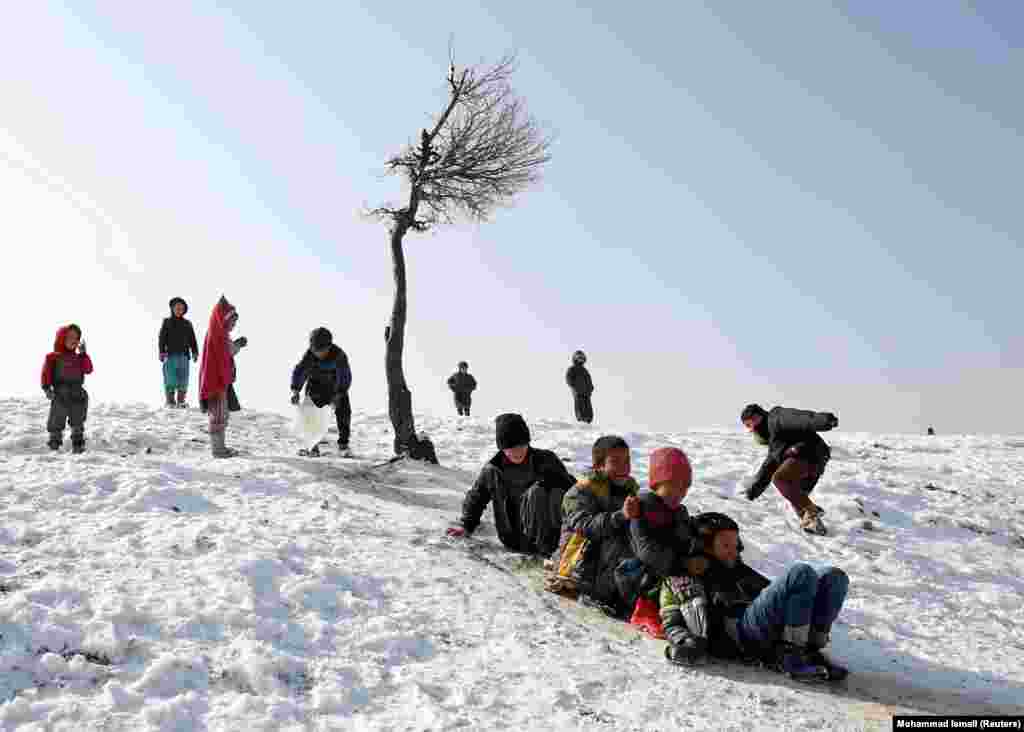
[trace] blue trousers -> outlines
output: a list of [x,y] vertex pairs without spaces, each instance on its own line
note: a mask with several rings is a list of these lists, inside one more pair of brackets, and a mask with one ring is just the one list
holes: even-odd
[[798,562],[789,567],[785,574],[777,578],[755,598],[754,602],[746,608],[738,623],[738,631],[743,642],[765,648],[779,640],[786,626],[809,626],[814,629],[827,632],[837,617],[847,595],[849,582],[847,575],[840,569],[826,564]]
[[188,354],[170,354],[163,363],[163,371],[164,387],[165,391],[171,391],[176,390],[187,391],[189,383],[190,362]]

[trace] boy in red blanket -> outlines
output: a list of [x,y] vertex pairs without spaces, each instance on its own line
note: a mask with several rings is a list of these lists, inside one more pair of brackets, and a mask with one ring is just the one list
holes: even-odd
[[57,332],[53,351],[46,356],[42,370],[41,381],[42,387],[51,404],[47,425],[49,436],[48,446],[53,450],[59,450],[62,444],[64,428],[70,423],[71,431],[72,451],[77,454],[85,451],[84,427],[88,406],[88,395],[83,386],[85,375],[92,373],[93,365],[87,352],[85,342],[81,340],[82,332],[79,326],[72,324],[60,328]]

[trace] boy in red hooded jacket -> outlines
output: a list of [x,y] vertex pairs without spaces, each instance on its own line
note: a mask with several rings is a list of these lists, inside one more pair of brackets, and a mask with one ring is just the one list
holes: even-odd
[[70,423],[73,454],[82,453],[85,447],[84,426],[87,415],[88,395],[83,386],[85,375],[92,373],[93,365],[87,352],[85,342],[81,340],[82,331],[75,323],[60,328],[57,332],[53,351],[45,357],[41,378],[42,387],[51,404],[47,425],[49,436],[48,446],[53,450],[59,450],[62,444],[64,428]]
[[212,456],[216,458],[231,458],[239,453],[225,445],[225,433],[230,414],[229,401],[235,379],[234,355],[248,343],[246,338],[230,339],[230,333],[237,323],[238,315],[237,309],[222,296],[211,313],[204,344],[200,369],[200,400],[206,404],[209,420],[209,431]]

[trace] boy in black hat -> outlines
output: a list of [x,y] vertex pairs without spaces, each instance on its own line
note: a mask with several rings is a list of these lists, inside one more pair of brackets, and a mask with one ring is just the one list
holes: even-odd
[[464,500],[459,525],[448,528],[447,535],[455,537],[470,535],[475,531],[488,504],[493,503],[494,522],[499,538],[505,546],[514,551],[549,555],[557,548],[562,520],[561,507],[564,494],[576,482],[555,453],[531,447],[529,428],[521,415],[509,413],[495,418],[498,452],[483,468]]
[[587,359],[585,353],[581,350],[576,350],[572,357],[572,364],[567,370],[565,379],[573,395],[575,418],[579,421],[589,425],[593,420],[592,394],[594,390],[593,382],[589,372],[584,365]]
[[[349,445],[351,421],[351,406],[348,392],[351,385],[352,376],[348,358],[344,351],[333,343],[333,336],[327,328],[321,327],[313,330],[310,335],[308,349],[293,370],[291,382],[291,404],[299,404],[300,394],[305,384],[306,393],[318,408],[332,403],[335,412],[338,434],[338,449],[343,456],[349,455]],[[319,446],[315,445],[307,454],[312,457],[320,457]]]

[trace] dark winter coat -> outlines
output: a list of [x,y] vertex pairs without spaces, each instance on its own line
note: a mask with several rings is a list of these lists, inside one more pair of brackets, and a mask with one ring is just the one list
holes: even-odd
[[456,396],[467,396],[477,388],[477,383],[474,377],[468,373],[459,371],[448,378],[447,383],[449,388],[454,392]]
[[348,358],[344,351],[336,345],[332,345],[324,359],[319,359],[311,350],[307,350],[293,370],[290,388],[294,391],[301,391],[305,383],[306,391],[317,406],[321,407],[331,402],[336,394],[346,394],[351,386],[352,376]]
[[569,489],[575,481],[559,457],[554,452],[530,447],[524,464],[514,466],[500,450],[484,467],[464,499],[460,524],[469,534],[475,531],[488,504],[492,503],[496,531],[503,544],[514,549],[522,544],[523,528],[519,513],[520,499],[531,485],[538,484],[546,489],[563,492]]
[[629,478],[621,485],[611,482],[601,473],[591,472],[570,489],[563,501],[563,534],[561,544],[563,553],[567,551],[573,541],[581,538],[585,540],[582,556],[572,569],[572,576],[581,592],[621,613],[627,612],[628,601],[616,576],[620,563],[634,558],[631,542],[629,523],[622,510],[627,497],[638,495],[639,487],[634,478]]
[[642,518],[630,520],[630,536],[633,553],[653,575],[664,577],[686,573],[686,559],[698,552],[695,548],[696,533],[691,527],[691,520],[685,505],[673,511],[653,490],[640,493]]
[[164,319],[158,336],[158,355],[169,354],[167,355],[183,354],[190,355],[194,358],[199,356],[199,349],[192,323],[184,317],[176,317],[173,311],[173,303],[180,302],[185,305],[185,313],[187,313],[187,304],[182,300],[175,298],[172,302],[170,317]]
[[737,622],[746,609],[771,581],[740,560],[731,568],[707,555],[709,565],[699,582],[687,577],[670,578],[663,583],[660,600],[660,611],[664,630],[670,641],[681,630],[707,637],[709,654],[722,658],[757,657],[763,649],[742,646],[737,632]]
[[589,371],[581,364],[574,364],[568,368],[566,375],[566,383],[574,393],[584,395],[589,395],[593,393],[594,387]]
[[750,489],[751,493],[759,495],[771,481],[773,475],[787,457],[786,453],[791,448],[796,449],[794,456],[818,466],[820,473],[831,456],[829,445],[816,433],[832,429],[836,423],[835,414],[824,412],[815,412],[774,406],[763,419],[757,430],[758,436],[768,443],[769,453],[762,465]]

